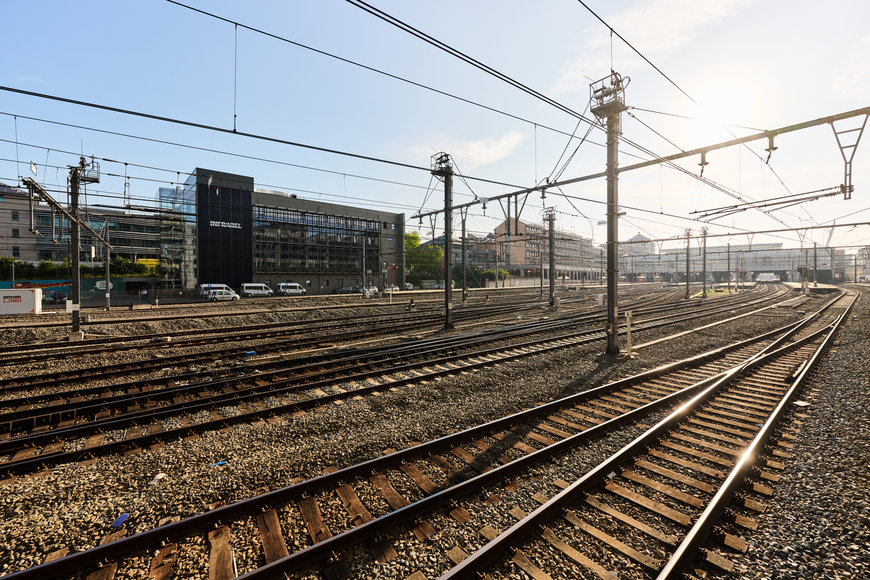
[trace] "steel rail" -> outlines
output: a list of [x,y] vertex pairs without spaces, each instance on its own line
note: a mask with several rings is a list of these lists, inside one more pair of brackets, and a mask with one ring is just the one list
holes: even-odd
[[[581,323],[595,323],[600,317],[596,314],[583,314],[569,317],[527,323],[506,328],[498,328],[457,336],[438,337],[418,341],[413,344],[388,345],[370,348],[350,356],[335,357],[334,353],[316,355],[303,364],[286,367],[284,362],[258,363],[258,371],[279,366],[277,370],[260,373],[259,378],[290,372],[296,373],[313,368],[343,363],[363,361],[378,362],[376,357],[395,356],[410,356],[416,351],[424,351],[426,355],[439,348],[457,348],[473,344],[474,337],[484,337],[488,340],[508,338],[536,333],[549,332]],[[150,390],[142,396],[156,400],[171,395],[203,387],[221,380],[227,381],[240,380],[240,377],[231,377],[154,391],[153,384],[187,381],[194,378],[219,374],[220,370],[209,369],[205,371],[138,380],[70,391],[56,392],[0,401],[0,406],[15,407],[38,404],[67,398],[101,394],[105,392],[123,390],[140,390],[146,385]],[[81,408],[91,405],[99,406],[101,411],[117,400],[127,400],[130,395],[117,396],[77,402],[51,405],[50,411],[52,415],[74,408]],[[0,424],[31,416],[42,409],[11,412],[0,415]],[[22,378],[21,389],[28,388],[32,389],[45,384],[44,380],[36,381]],[[166,359],[160,359],[155,366],[165,367],[172,364]],[[223,369],[225,373],[235,369]],[[52,378],[51,385],[58,379]],[[40,379],[45,375],[37,375]]]
[[[31,350],[25,351],[29,354],[14,357],[0,358],[0,365],[9,366],[51,359],[65,358],[95,353],[140,349],[145,345],[139,344],[146,339],[123,337],[94,339],[83,347],[55,346],[52,350],[35,353]],[[168,346],[183,347],[220,342],[228,342],[293,336],[296,343],[303,343],[304,338],[298,338],[298,332],[293,327],[294,322],[281,323],[284,329],[265,332],[245,328],[242,332],[228,333],[226,329],[210,332],[221,336],[202,336],[209,333],[195,333],[197,337],[179,341],[169,344],[150,344],[151,347],[164,348]],[[540,308],[537,304],[503,306],[472,312],[464,312],[460,319],[464,319],[482,315],[497,315],[503,312],[508,314],[518,311]],[[387,325],[382,328],[382,332],[394,332],[398,329],[403,330],[419,328],[420,321],[409,320],[403,326],[392,323],[386,318]],[[336,336],[354,336],[353,332],[345,330],[337,335],[330,335],[330,339]],[[425,316],[434,323],[438,317],[434,315]],[[347,325],[336,324],[333,328],[346,329]],[[167,335],[150,335],[149,340]],[[123,344],[118,344],[118,340],[124,340]],[[364,322],[359,324],[363,326],[370,323]],[[107,344],[112,344],[107,347],[99,347]]]
[[[394,344],[371,348],[346,356],[342,350],[337,358],[334,354],[317,355],[302,364],[287,366],[282,362],[259,364],[256,378],[260,380],[281,374],[306,372],[305,380],[312,378],[311,369],[326,369],[313,374],[325,375],[346,371],[352,363],[356,365],[385,364],[394,365],[397,357],[406,359],[423,354],[427,356],[439,351],[476,346],[485,341],[502,340],[573,327],[579,323],[594,323],[601,318],[597,315],[583,315],[573,317],[531,322],[506,328],[498,328],[466,334],[431,338],[398,345]],[[17,407],[120,390],[136,391],[131,394],[124,394],[96,399],[55,404],[51,405],[47,413],[41,408],[17,411],[0,414],[0,425],[15,427],[17,421],[30,417],[34,418],[38,413],[53,417],[58,421],[64,418],[76,418],[76,414],[64,414],[73,409],[100,411],[112,408],[113,404],[132,402],[141,399],[150,401],[164,399],[189,392],[241,381],[252,376],[232,376],[158,390],[141,391],[143,387],[152,387],[156,383],[168,383],[203,376],[214,376],[219,371],[210,370],[202,372],[161,377],[157,380],[150,378],[127,382],[62,392],[49,393],[0,401],[0,406]],[[166,359],[160,359],[158,366],[167,366]],[[267,372],[261,371],[274,366],[281,367]],[[27,382],[27,387],[32,388],[39,383]]]
[[682,576],[682,572],[697,558],[697,551],[706,540],[728,506],[734,495],[743,484],[744,477],[754,464],[762,448],[767,442],[786,411],[786,407],[794,398],[798,390],[802,387],[807,375],[817,364],[818,360],[842,325],[843,321],[851,310],[859,295],[857,292],[841,315],[827,327],[829,331],[820,345],[800,370],[788,391],[784,394],[779,403],[733,467],[731,471],[714,496],[657,576],[657,580],[669,580]]
[[[0,452],[13,452],[22,448],[50,443],[62,437],[75,438],[116,429],[125,428],[180,414],[208,410],[220,404],[238,404],[260,399],[267,395],[279,395],[297,391],[331,386],[335,381],[334,376],[313,382],[299,383],[293,378],[222,394],[190,402],[178,403],[154,410],[150,409],[90,422],[86,424],[0,441]],[[306,408],[327,402],[351,397],[384,387],[377,385],[287,404],[176,429],[105,444],[95,448],[38,456],[0,464],[0,473],[19,473],[32,470],[50,460],[54,463],[75,460],[97,452],[104,454],[116,449],[125,449],[139,445],[138,441],[162,440],[177,432],[194,433],[259,418]],[[602,330],[594,329],[574,333],[570,336],[548,337],[502,347],[497,347],[399,365],[391,362],[390,373],[405,372],[432,365],[450,363],[498,354],[503,356],[499,362],[515,358],[521,358],[590,342],[604,335]],[[381,376],[384,371],[378,368],[340,377],[343,382],[352,382]],[[656,324],[648,321],[643,326],[647,329],[668,324],[672,317],[658,317]],[[479,363],[463,363],[463,370],[493,365],[492,359]],[[421,376],[389,382],[391,387],[420,381]],[[236,383],[242,380],[239,376],[212,381],[209,385]],[[535,347],[535,352],[526,352],[516,355],[503,355],[505,351],[514,351]],[[456,369],[433,372],[430,376],[455,374]],[[680,316],[680,322],[707,315],[707,312],[692,316]],[[205,384],[195,384],[184,389],[202,389]],[[261,379],[266,375],[261,373],[244,378]],[[455,345],[448,345],[447,350],[455,350]],[[522,336],[521,332],[510,330],[518,336]],[[569,337],[572,342],[563,344]],[[729,303],[724,309],[733,308]],[[93,407],[99,408],[99,400]],[[539,347],[550,343],[549,347]]]
[[[66,344],[41,344],[10,346],[5,352],[31,352],[38,349],[41,353],[14,357],[0,358],[0,365],[5,366],[34,362],[60,356],[72,356],[88,353],[104,352],[111,349],[92,349],[87,347],[121,341],[140,342],[164,337],[194,334],[199,335],[221,333],[226,334],[226,329],[197,329],[195,330],[133,336],[126,335],[81,341],[74,348]],[[518,309],[529,310],[540,308],[544,303],[539,300],[525,304],[495,304],[488,306],[457,309],[457,318],[461,320],[481,316],[497,316],[505,312],[514,312]],[[300,324],[313,326],[326,322],[346,322],[346,319],[333,318],[316,321],[307,320],[300,323],[291,322],[249,326],[244,328],[245,334],[240,333],[224,337],[222,341],[253,339],[261,339],[265,334],[249,334],[254,330],[285,327]],[[419,317],[441,322],[438,315],[422,315],[418,314],[405,316],[411,321],[403,329],[416,328],[420,324],[412,318]],[[395,329],[395,314],[365,315],[357,318],[370,319],[375,322],[379,319],[388,319],[391,323],[390,328]],[[175,343],[171,346],[201,344],[203,340],[191,340]],[[663,300],[669,293],[647,299],[648,304]],[[133,320],[121,319],[130,323],[149,321],[155,319],[139,319]],[[269,313],[278,311],[258,310],[240,313]],[[330,337],[343,336],[354,336],[349,331]],[[0,380],[0,387],[15,379]],[[129,346],[125,349],[142,348],[140,344]],[[278,330],[270,336],[283,336]],[[233,312],[223,316],[236,316]],[[227,349],[234,353],[240,349]],[[342,328],[341,323],[332,326]],[[125,347],[113,347],[118,350]],[[158,345],[162,348],[167,345]]]
[[[458,442],[512,425],[523,419],[551,413],[555,409],[579,403],[591,398],[703,362],[795,328],[804,321],[798,321],[764,334],[622,379],[552,402],[358,464],[172,523],[69,555],[63,558],[9,574],[6,578],[13,580],[53,578],[96,566],[124,555],[183,538],[202,530],[290,501],[295,498],[404,461],[409,461],[437,450],[452,447]],[[498,474],[508,474],[521,466],[516,461],[532,464],[552,453],[570,448],[577,443],[666,404],[700,386],[696,384],[633,411],[626,417],[617,417],[494,470],[479,475],[452,488],[460,491],[449,494],[444,491],[349,531],[296,553],[294,560],[279,560],[296,568],[340,548],[345,543],[351,545],[368,537],[382,525],[385,529],[414,517],[418,510],[425,511],[468,493],[485,486]],[[705,383],[724,373],[720,373],[701,382]]]
[[[668,404],[684,395],[702,389],[706,392],[725,381],[745,367],[749,363],[743,362],[734,367],[702,380],[675,393],[609,420],[500,467],[495,468],[448,489],[436,493],[410,505],[353,528],[240,576],[248,580],[259,579],[284,578],[286,574],[303,569],[356,544],[388,531],[400,524],[417,518],[433,510],[512,476],[527,466],[536,464],[564,450],[574,449],[581,443],[593,438],[606,431]],[[481,573],[481,569],[472,569],[443,577],[471,578],[474,572]],[[475,557],[475,553],[451,572]],[[599,476],[607,474],[605,469]],[[748,360],[755,360],[757,354]]]
[[[283,340],[255,345],[260,352],[270,352],[301,346],[311,348],[313,339],[322,342],[358,338],[360,330],[347,330],[347,324],[342,325],[338,324],[329,326],[330,330],[339,329],[341,332],[319,336],[300,336],[298,328],[292,322],[282,323],[286,330],[263,333],[226,336],[226,329],[211,330],[212,333],[224,333],[221,342],[241,341],[253,339],[293,337],[292,341]],[[196,340],[157,344],[127,344],[98,349],[67,351],[60,353],[66,357],[122,350],[140,349],[146,346],[159,349],[186,347],[206,342],[213,343],[214,339],[198,339]],[[231,347],[202,353],[162,358],[153,365],[162,367],[181,362],[186,363],[230,356],[240,356],[251,347]],[[389,323],[381,327],[367,330],[370,334],[391,334],[420,329],[422,323],[429,321],[440,324],[442,318],[438,315],[426,315],[415,319],[410,316],[405,324],[399,325],[388,319],[384,321]],[[33,387],[32,377],[15,377],[0,380],[0,392]],[[57,352],[0,360],[0,365],[9,366],[56,358],[58,353]],[[43,382],[61,379],[67,380],[71,375],[84,376],[73,371],[57,371],[34,376]],[[127,362],[104,366],[99,369],[101,377],[113,370],[126,371],[132,366],[142,367],[136,363]],[[458,315],[459,320],[489,315],[496,316],[503,313],[490,310],[482,310]],[[538,304],[519,308],[525,310],[539,308]],[[517,306],[510,306],[509,314],[517,311]],[[116,339],[106,339],[102,344]],[[364,322],[361,327],[372,323]]]
[[[0,443],[0,450],[9,453],[28,447],[42,445],[64,438],[69,439],[139,425],[175,415],[210,409],[219,404],[238,404],[262,398],[266,394],[282,394],[287,392],[331,386],[333,380],[329,379],[292,386],[280,386],[292,383],[292,379],[254,388],[214,396],[209,399],[177,404],[154,410],[150,409],[80,425],[7,440]],[[209,421],[175,429],[104,444],[97,447],[74,451],[45,454],[0,464],[0,473],[23,473],[54,464],[146,445],[156,441],[214,429],[267,416],[308,408],[334,400],[338,400],[377,390],[384,385],[376,385],[241,414],[234,417]],[[391,368],[394,373],[439,363],[447,363],[495,354],[502,354],[502,360],[530,356],[544,351],[566,348],[567,344],[557,344],[546,348],[504,357],[504,347],[445,357],[435,362],[429,360]],[[367,378],[380,376],[382,370],[371,370],[344,377],[344,381],[360,381]],[[509,350],[516,350],[553,342],[550,338],[512,345]],[[572,343],[580,344],[594,340],[602,331],[587,331],[578,334],[593,336]],[[477,368],[491,365],[493,361],[488,360],[478,363],[464,363],[462,369]],[[392,381],[390,386],[397,386],[421,380],[417,377]],[[458,369],[431,372],[429,376],[454,374]],[[239,379],[227,379],[228,383]]]
[[482,573],[489,567],[495,564],[507,550],[518,546],[548,522],[562,514],[566,506],[574,503],[602,481],[607,479],[607,475],[617,470],[653,444],[659,437],[669,430],[690,411],[714,396],[722,387],[736,379],[739,374],[815,340],[827,331],[829,325],[803,338],[756,356],[720,375],[718,379],[651,428],[594,468],[467,558],[441,576],[442,580],[457,578],[469,578]]
[[[86,369],[81,372],[71,371],[60,371],[6,379],[6,385],[0,388],[0,392],[6,392],[26,389],[30,390],[43,386],[51,386],[60,381],[68,381],[75,378],[81,379],[96,375],[103,377],[128,371],[132,366],[138,370],[158,367],[163,368],[183,363],[191,364],[201,360],[212,360],[245,353],[249,347],[242,347],[209,352],[202,354],[162,358],[149,365],[148,361],[137,363],[120,363],[102,366],[95,369]],[[11,399],[0,401],[0,405],[24,404],[48,401],[65,394],[61,392],[34,396],[29,398]],[[597,313],[604,309],[595,309],[590,312],[554,319],[550,323],[566,323],[588,321],[594,321]],[[152,385],[156,382],[169,382],[175,380],[187,380],[198,375],[213,375],[215,370],[162,377],[156,381],[152,378],[147,384]],[[293,345],[281,341],[276,347],[259,345],[255,348],[261,353],[285,350]],[[111,387],[96,387],[84,390],[76,389],[74,395],[94,394]],[[141,380],[112,385],[111,388],[134,388],[146,380]],[[334,340],[343,336],[357,336],[354,332],[317,338],[324,340]],[[641,314],[652,311],[652,307],[632,304],[632,307],[642,306]],[[669,305],[662,308],[672,312],[673,306]],[[745,299],[734,307],[745,304]],[[313,346],[307,342],[308,348]],[[269,364],[261,365],[268,368]]]

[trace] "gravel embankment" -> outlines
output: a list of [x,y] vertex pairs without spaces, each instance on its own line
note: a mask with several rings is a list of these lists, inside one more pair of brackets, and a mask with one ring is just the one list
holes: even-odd
[[[601,345],[564,350],[456,377],[400,389],[291,417],[282,424],[258,426],[241,425],[225,432],[212,432],[192,441],[176,441],[129,456],[99,458],[92,466],[64,465],[39,478],[23,478],[0,485],[0,536],[16,540],[0,544],[0,574],[36,565],[49,552],[62,546],[80,550],[96,544],[110,529],[111,522],[122,512],[129,513],[128,534],[154,527],[160,517],[175,515],[185,517],[202,511],[215,502],[228,503],[254,495],[266,488],[274,489],[321,474],[326,467],[343,467],[382,454],[386,448],[403,448],[416,441],[424,441],[628,375],[782,325],[798,315],[780,313],[775,316],[753,316],[688,337],[657,344],[643,351],[638,359],[623,362],[600,356]],[[428,559],[405,556],[393,565],[364,574],[401,578],[414,569],[439,568]],[[249,524],[241,523],[233,529],[244,568],[257,564],[255,537],[240,538]],[[635,342],[644,342],[686,329],[699,323],[688,323],[636,335]],[[862,354],[845,341],[836,356],[852,356],[857,366]],[[583,461],[591,462],[619,443],[604,443]],[[198,538],[179,544],[183,553],[193,553],[203,540]],[[126,567],[118,577],[135,578],[141,570]],[[285,533],[298,528],[298,522],[286,522]],[[867,352],[867,330],[862,341],[855,344]],[[867,458],[866,422],[862,448]],[[854,391],[863,388],[855,373]],[[184,577],[197,577],[194,565]],[[868,538],[864,535],[856,544],[865,546]],[[821,467],[803,463],[802,468]],[[846,497],[840,490],[834,497]],[[863,473],[866,490],[866,463]]]
[[840,332],[836,351],[826,356],[811,376],[809,384],[816,396],[803,398],[813,404],[801,411],[806,415],[790,459],[786,460],[781,480],[776,484],[766,512],[758,517],[760,526],[757,532],[745,535],[751,546],[746,555],[735,559],[740,567],[740,577],[788,579],[823,578],[853,579],[870,577],[870,407],[870,370],[866,361],[870,348],[870,300],[864,295],[856,304],[849,322]]

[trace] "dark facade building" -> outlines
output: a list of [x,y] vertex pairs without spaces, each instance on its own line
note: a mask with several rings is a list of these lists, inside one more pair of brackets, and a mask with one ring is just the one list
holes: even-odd
[[292,194],[256,189],[252,178],[197,167],[184,187],[160,189],[161,206],[164,211],[161,229],[161,241],[164,256],[173,263],[173,275],[180,287],[191,289],[202,283],[223,283],[235,288],[246,282],[265,282],[273,287],[280,282],[298,282],[311,294],[329,294],[344,286],[400,284],[404,282],[404,214],[379,211],[301,199]]

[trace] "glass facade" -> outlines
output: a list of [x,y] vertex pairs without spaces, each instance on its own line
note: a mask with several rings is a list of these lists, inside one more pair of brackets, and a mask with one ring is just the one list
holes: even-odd
[[[88,209],[82,216],[84,222],[99,234],[107,239],[112,246],[112,257],[122,256],[133,261],[141,259],[158,259],[160,255],[160,225],[152,216],[126,215],[116,212]],[[42,235],[36,239],[36,259],[58,262],[69,259],[71,232],[71,225],[69,219],[44,207],[40,207],[35,210],[34,220],[35,227]],[[102,243],[85,228],[81,228],[81,247],[80,260],[89,261],[95,258],[102,262],[105,250]]]
[[196,286],[196,211],[195,188],[189,183],[182,187],[159,189],[159,203],[162,210],[160,225],[161,259],[164,263],[166,280],[169,286],[190,289]]
[[329,274],[362,274],[363,248],[366,248],[367,269],[377,268],[380,252],[379,221],[284,208],[256,206],[253,211],[254,249],[254,269],[256,274],[280,274],[314,272]]

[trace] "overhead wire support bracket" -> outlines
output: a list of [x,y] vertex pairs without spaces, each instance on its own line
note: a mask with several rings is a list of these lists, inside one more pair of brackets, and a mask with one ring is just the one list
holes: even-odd
[[774,144],[774,135],[770,134],[772,135],[768,135],[768,147],[764,150],[768,152],[768,156],[765,162],[768,165],[772,155],[772,152],[778,149]]
[[[694,156],[708,152],[758,140],[806,129],[824,124],[831,124],[835,122],[863,115],[870,115],[870,107],[862,108],[775,129],[762,131],[754,134],[706,146],[624,166],[616,169],[619,174]],[[547,187],[559,187],[602,178],[607,176],[607,171],[588,174],[582,176],[549,182]],[[487,201],[496,201],[536,190],[538,186],[535,186],[487,198]],[[411,218],[416,218],[439,213],[444,210],[433,210],[433,211],[415,213]],[[476,200],[455,206],[456,210],[464,205],[474,205],[482,202]],[[849,178],[849,193],[851,193],[851,178]]]
[[[840,130],[838,131],[833,121],[829,122],[833,131],[842,155],[844,162],[844,181],[840,188],[845,200],[849,200],[854,189],[852,183],[852,163],[857,147],[866,125],[869,114],[865,114],[861,126],[855,128]],[[853,144],[844,145],[840,135],[857,132],[857,136]],[[846,156],[846,149],[851,149],[850,154]]]
[[79,219],[77,220],[59,203],[39,185],[36,181],[28,177],[22,179],[22,183],[26,186],[31,193],[31,196],[40,198],[47,202],[50,206],[56,210],[71,223],[77,221],[83,227],[88,230],[91,234],[108,248],[112,250],[112,246],[84,220]]

